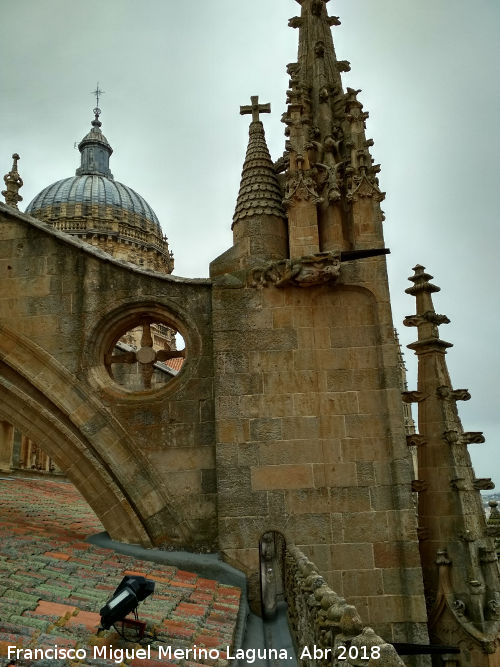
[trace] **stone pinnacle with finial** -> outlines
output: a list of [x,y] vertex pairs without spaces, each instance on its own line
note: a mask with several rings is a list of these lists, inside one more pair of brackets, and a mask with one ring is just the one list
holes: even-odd
[[18,209],[17,205],[23,198],[19,194],[19,190],[23,185],[23,181],[18,172],[17,167],[17,163],[20,157],[17,153],[12,154],[13,164],[11,171],[3,177],[6,185],[6,189],[0,193],[4,196],[6,204]]

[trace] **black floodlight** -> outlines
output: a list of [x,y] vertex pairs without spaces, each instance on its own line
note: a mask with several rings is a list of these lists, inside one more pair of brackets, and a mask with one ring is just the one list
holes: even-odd
[[101,619],[101,629],[108,629],[116,623],[123,620],[129,613],[133,611],[137,619],[137,611],[138,604],[154,592],[155,582],[144,577],[140,576],[126,576],[122,580],[112,597],[100,611]]

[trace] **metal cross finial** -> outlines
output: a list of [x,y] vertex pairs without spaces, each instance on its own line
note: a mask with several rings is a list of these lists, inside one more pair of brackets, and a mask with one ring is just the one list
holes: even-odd
[[258,96],[251,96],[251,106],[240,106],[240,115],[252,114],[252,122],[257,122],[260,120],[259,113],[271,113],[271,107],[270,103],[264,104],[259,105],[258,100],[259,100]]
[[96,96],[96,107],[99,107],[99,99],[102,94],[104,94],[104,91],[99,88],[99,83],[97,83],[96,90],[91,92]]

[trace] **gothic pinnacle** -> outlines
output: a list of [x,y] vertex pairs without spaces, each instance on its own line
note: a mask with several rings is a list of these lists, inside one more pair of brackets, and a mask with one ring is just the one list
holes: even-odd
[[2,194],[5,198],[6,204],[13,207],[18,208],[17,204],[24,199],[19,194],[19,190],[23,185],[23,181],[18,172],[17,163],[20,157],[17,153],[12,154],[13,162],[12,168],[10,172],[4,176],[4,181],[6,185],[6,190],[2,191]]
[[414,275],[407,278],[414,283],[412,287],[405,289],[406,293],[416,297],[416,315],[407,316],[403,322],[405,326],[414,326],[418,328],[418,342],[408,346],[415,350],[423,344],[436,343],[444,348],[453,346],[439,338],[439,333],[438,326],[442,324],[448,324],[450,321],[447,316],[437,314],[435,311],[432,298],[432,293],[439,292],[440,288],[429,281],[434,277],[425,272],[425,267],[421,265],[416,265],[413,269]]

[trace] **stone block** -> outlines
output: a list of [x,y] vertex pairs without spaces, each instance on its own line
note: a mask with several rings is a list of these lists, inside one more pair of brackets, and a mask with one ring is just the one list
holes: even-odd
[[280,308],[276,308],[272,311],[273,317],[273,328],[288,328],[293,326],[293,310],[288,307],[284,307]]
[[217,421],[216,430],[217,439],[218,443],[233,443],[241,441],[241,421],[237,419],[222,419]]
[[382,570],[383,576],[383,593],[391,595],[424,595],[422,573],[420,568],[407,568],[403,569],[395,568],[393,569],[386,569]]
[[297,371],[283,370],[291,367],[289,366],[283,366],[280,372],[264,372],[264,394],[282,394],[287,392],[294,393],[306,393],[318,391],[318,372],[313,370]]
[[298,349],[293,352],[293,368],[298,371],[305,370],[313,370],[313,371],[318,369],[318,362],[317,357],[316,350],[312,349]]
[[420,566],[420,559],[418,543],[415,541],[409,542],[382,542],[373,544],[374,562],[376,567],[387,569],[403,567],[408,568],[415,568]]
[[[304,554],[313,562],[322,573],[327,572],[332,570],[331,551],[329,545],[317,544],[311,544],[309,545],[304,545],[301,549]],[[340,576],[337,581],[341,581]]]
[[249,493],[247,489],[234,490],[230,493],[219,493],[218,500],[219,514],[226,517],[240,517],[263,516],[267,515],[269,511],[267,493],[265,492],[255,492]]
[[240,415],[239,396],[218,396],[215,401],[215,409],[216,419],[235,419],[241,416]]
[[319,439],[319,417],[313,416],[304,416],[302,417],[286,417],[282,419],[283,427],[283,439]]
[[373,512],[344,513],[343,517],[344,521],[344,540],[347,542],[361,542],[365,540],[374,543],[388,540],[388,518],[386,512]]
[[375,482],[374,464],[369,462],[356,462],[357,478],[357,482],[359,486],[373,486]]
[[425,622],[427,618],[425,603],[423,596],[409,596],[384,595],[376,597],[370,597],[368,600],[369,622],[370,624],[378,622],[382,618],[392,623],[408,621]]
[[388,518],[388,529],[389,541],[414,540],[416,535],[417,521],[416,515],[413,509],[400,509],[387,512]]
[[244,443],[237,444],[237,462],[239,466],[247,467],[252,466],[258,466],[262,461],[259,455],[259,451],[255,443]]
[[356,464],[352,463],[336,463],[332,464],[324,464],[325,485],[333,487],[338,487],[357,486],[357,475]]
[[317,416],[320,412],[320,395],[314,393],[310,394],[297,393],[292,395],[293,403],[293,414],[297,416]]
[[213,494],[217,492],[217,487],[216,472],[213,467],[209,469],[201,469],[201,489],[204,494]]
[[313,488],[312,465],[277,465],[275,466],[263,466],[251,468],[251,482],[253,490],[293,489],[304,488]]
[[336,348],[353,348],[374,346],[377,345],[378,328],[373,325],[367,325],[338,327],[333,324],[330,328],[330,333],[331,347]]
[[217,467],[224,468],[233,468],[238,466],[238,454],[237,445],[233,443],[218,443],[216,447],[216,455]]
[[373,547],[372,543],[363,542],[353,543],[336,543],[334,542],[331,547],[333,567],[337,570],[352,570],[356,571],[374,568],[375,564]]
[[165,480],[165,486],[171,496],[179,498],[184,497],[188,495],[200,493],[202,492],[201,475],[201,471],[195,470],[197,471],[191,471],[171,472]]
[[311,440],[306,442],[303,440],[288,440],[286,441],[276,441],[265,443],[252,443],[251,445],[258,453],[258,458],[261,464],[270,465],[277,465],[291,463],[297,464],[304,463],[312,463],[323,462],[324,458],[324,448],[322,440]]
[[310,302],[306,305],[297,305],[292,309],[293,317],[293,327],[299,329],[297,328],[305,327],[309,328],[313,327],[313,309]]
[[328,439],[338,439],[345,438],[346,433],[345,428],[345,417],[342,415],[321,415],[319,419],[319,433],[321,438]]
[[220,464],[217,470],[218,476],[218,485],[219,493],[234,493],[242,489],[246,489],[249,493],[251,490],[251,482],[250,469],[241,467],[226,467],[222,468]]
[[377,368],[361,369],[342,369],[330,370],[326,373],[327,391],[333,392],[354,391],[377,389],[381,388],[385,385],[383,371]]
[[330,512],[331,504],[328,489],[323,488],[319,489],[308,489],[290,490],[286,492],[286,507],[287,513],[298,515],[299,514],[319,513]]
[[172,449],[163,449],[152,452],[148,457],[158,474],[162,476],[166,476],[173,472],[192,470],[211,469],[215,468],[215,454],[213,448],[179,448]]
[[249,426],[250,424],[250,437],[252,441],[260,441],[281,440],[283,431],[281,418],[266,418],[262,419],[250,419]]
[[248,356],[245,351],[240,350],[233,352],[220,352],[215,355],[215,365],[217,372],[221,374],[230,373],[247,373],[249,370],[249,361]]
[[358,597],[383,595],[384,591],[382,573],[381,569],[366,569],[357,571],[347,570],[342,573],[343,587],[344,594],[348,596],[354,596]]
[[227,549],[242,549],[255,548],[259,543],[261,537],[269,528],[269,521],[267,516],[249,517],[228,517],[224,516],[219,507],[219,525],[220,549],[224,551]]
[[285,493],[289,492],[282,490],[277,490],[275,491],[267,491],[267,496],[270,520],[275,526],[283,523],[283,518],[285,517],[286,511]]
[[309,514],[290,516],[286,525],[287,533],[300,549],[302,545],[313,544],[330,544],[332,540],[331,526],[329,514],[317,513],[318,514],[309,513]]
[[333,512],[351,513],[358,512],[368,512],[373,509],[370,497],[370,489],[363,487],[354,487],[350,488],[329,488],[330,501],[329,506]]
[[347,437],[355,438],[370,437],[384,437],[387,435],[389,426],[388,421],[383,414],[373,415],[358,414],[354,415],[346,415],[345,421],[346,425],[346,433]]
[[225,374],[217,377],[215,383],[216,392],[218,396],[226,395],[239,396],[247,394],[259,394],[263,392],[263,383],[261,374],[249,373],[244,374]]
[[343,415],[356,414],[360,412],[358,401],[358,396],[357,392],[330,392],[321,394],[321,415]]

